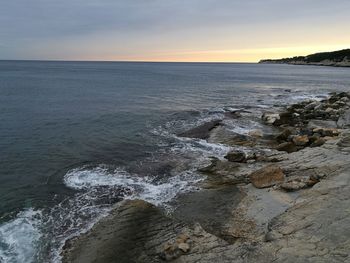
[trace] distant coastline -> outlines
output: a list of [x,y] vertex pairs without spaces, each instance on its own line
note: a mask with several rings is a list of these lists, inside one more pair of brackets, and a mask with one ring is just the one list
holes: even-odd
[[317,53],[306,56],[297,56],[289,58],[275,59],[263,59],[259,61],[259,63],[266,64],[281,64],[304,65],[314,65],[323,66],[346,67],[350,67],[350,49],[346,49],[342,50],[330,52]]

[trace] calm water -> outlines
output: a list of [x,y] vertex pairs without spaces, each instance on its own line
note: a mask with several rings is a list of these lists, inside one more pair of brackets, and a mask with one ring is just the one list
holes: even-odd
[[[197,142],[177,141],[174,134],[207,119],[216,117],[224,107],[232,107],[282,104],[314,94],[323,94],[333,90],[350,90],[350,69],[325,67],[277,65],[240,64],[170,63],[43,62],[0,61],[0,225],[0,261],[14,262],[43,261],[51,260],[58,261],[57,248],[67,236],[75,234],[97,218],[101,211],[107,212],[109,205],[127,196],[135,196],[158,204],[170,200],[177,192],[173,190],[174,185],[184,190],[191,187],[189,182],[197,180],[193,167],[186,164],[194,155],[182,159],[185,151],[210,155],[217,154],[226,149]],[[52,245],[44,245],[46,237],[55,240]]]

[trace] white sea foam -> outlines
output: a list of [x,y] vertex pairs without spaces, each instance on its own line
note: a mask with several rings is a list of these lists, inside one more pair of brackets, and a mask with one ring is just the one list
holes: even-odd
[[26,263],[35,262],[35,259],[37,248],[38,243],[42,235],[39,227],[41,223],[41,211],[35,211],[32,209],[28,209],[21,212],[13,219],[0,225],[0,262],[13,263]]
[[330,96],[327,94],[299,94],[291,97],[291,100],[295,102],[297,102],[307,100],[313,100],[322,101],[320,100],[325,99]]
[[194,183],[199,181],[200,177],[195,175],[195,171],[187,171],[177,175],[166,178],[162,181],[155,181],[154,178],[148,177],[143,177],[136,175],[132,175],[121,169],[117,169],[113,171],[109,171],[108,169],[101,167],[90,169],[75,169],[67,173],[64,178],[64,181],[67,186],[74,189],[85,189],[102,186],[119,187],[128,190],[123,198],[130,199],[141,199],[156,205],[164,204],[174,198],[178,193],[188,191],[193,187]]

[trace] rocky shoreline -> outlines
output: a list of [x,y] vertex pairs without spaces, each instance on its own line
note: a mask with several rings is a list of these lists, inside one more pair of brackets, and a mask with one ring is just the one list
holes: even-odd
[[[200,183],[201,191],[183,194],[171,203],[174,210],[170,213],[142,200],[126,200],[117,204],[110,215],[104,218],[86,233],[67,241],[62,252],[63,262],[254,262],[350,262],[350,128],[350,93],[331,93],[329,98],[321,101],[308,100],[274,111],[264,112],[261,117],[261,122],[267,130],[253,130],[246,135],[227,133],[224,120],[216,120],[180,134],[179,136],[202,139],[215,143],[221,143],[231,146],[233,150],[222,159],[212,158],[211,164],[199,170],[205,179]],[[244,118],[245,113],[239,109],[226,114],[227,119]]]
[[305,65],[322,66],[341,67],[350,67],[350,61],[347,59],[346,59],[342,61],[325,60],[320,62],[313,62],[297,61],[293,61],[283,62],[276,60],[277,61],[271,60],[267,60],[258,62],[261,64],[280,64],[299,65]]

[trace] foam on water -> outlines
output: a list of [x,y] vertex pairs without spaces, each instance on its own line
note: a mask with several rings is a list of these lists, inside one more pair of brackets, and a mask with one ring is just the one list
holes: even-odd
[[125,193],[124,198],[129,199],[141,199],[156,205],[164,204],[174,198],[178,193],[190,190],[194,186],[192,185],[200,180],[200,175],[196,176],[194,171],[186,171],[180,174],[166,178],[160,181],[156,181],[155,178],[147,177],[143,177],[136,175],[132,175],[121,169],[116,169],[110,172],[107,168],[99,167],[91,169],[75,169],[67,173],[64,178],[64,181],[67,186],[74,189],[84,189],[103,186],[118,187],[128,190]]
[[42,234],[39,228],[42,222],[41,219],[41,211],[35,211],[32,209],[28,209],[21,212],[13,219],[1,225],[0,226],[0,262],[13,263],[26,263],[35,262],[35,258],[37,250],[37,246]]

